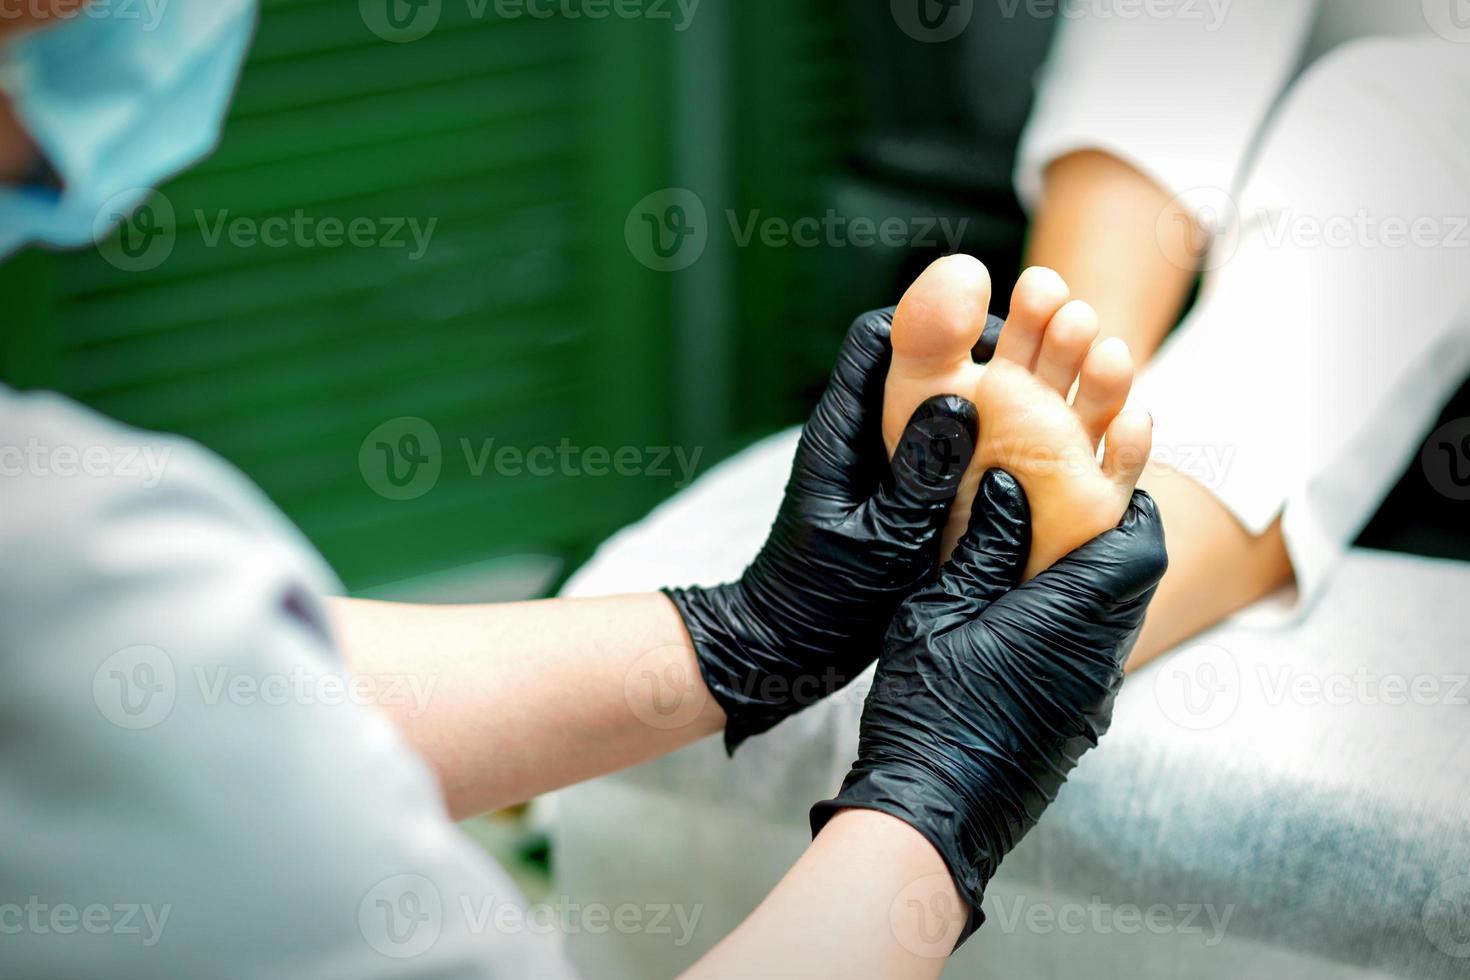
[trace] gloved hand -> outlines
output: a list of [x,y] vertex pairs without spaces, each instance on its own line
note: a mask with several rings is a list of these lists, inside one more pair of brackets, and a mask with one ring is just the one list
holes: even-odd
[[[728,751],[848,683],[875,659],[893,614],[905,597],[934,574],[941,530],[975,445],[977,418],[973,405],[957,396],[933,397],[917,409],[890,468],[881,433],[882,400],[890,352],[891,309],[860,316],[849,331],[826,391],[803,430],[784,500],[765,546],[738,582],[717,587],[665,590],[679,610],[693,640],[705,684],[727,714],[726,743]],[[992,351],[1001,321],[992,318],[981,344]]]
[[1119,526],[1085,545],[1030,581],[1018,586],[1029,549],[1029,513],[1023,491],[1010,475],[993,469],[982,480],[969,531],[937,579],[903,604],[889,631],[861,723],[859,755],[836,798],[815,805],[810,816],[814,835],[841,808],[875,809],[900,818],[922,833],[943,857],[972,913],[962,939],[981,924],[983,891],[1001,860],[1039,819],[1082,754],[1107,730],[1124,665],[1167,562],[1162,527],[1153,499],[1138,490]]

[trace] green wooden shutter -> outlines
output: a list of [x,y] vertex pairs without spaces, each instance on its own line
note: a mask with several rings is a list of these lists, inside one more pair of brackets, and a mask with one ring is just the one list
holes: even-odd
[[[54,388],[127,423],[191,436],[236,464],[294,519],[358,592],[506,554],[576,555],[674,490],[676,476],[473,475],[461,445],[477,456],[485,446],[660,447],[682,436],[706,463],[734,447],[732,428],[748,437],[804,415],[802,392],[827,369],[836,330],[852,312],[811,309],[822,254],[719,247],[689,273],[654,272],[632,256],[623,232],[632,205],[660,188],[696,185],[708,196],[712,234],[729,236],[725,207],[792,218],[818,212],[823,184],[842,164],[853,130],[843,11],[819,0],[703,0],[695,13],[704,41],[721,45],[721,70],[690,98],[691,38],[668,19],[581,16],[498,18],[496,5],[444,0],[438,25],[423,39],[395,45],[372,34],[352,0],[264,0],[257,37],[217,153],[160,189],[177,222],[172,249],[157,267],[131,272],[107,261],[118,242],[66,255],[29,251],[0,266],[7,326],[0,334],[0,371],[11,385]],[[212,238],[222,212],[232,221],[304,218],[437,220],[426,254],[412,261],[404,248],[248,245]],[[410,415],[430,422],[442,445],[441,475],[431,491],[404,501],[377,494],[358,465],[365,438],[385,421]],[[675,144],[675,126],[702,122],[705,99],[720,101],[721,186],[711,190],[681,168],[691,155]],[[724,339],[680,360],[681,346],[713,329]],[[731,383],[705,390],[687,379],[719,370]],[[703,412],[717,424],[687,425]]]
[[[438,28],[414,43],[389,44],[368,31],[355,4],[341,0],[265,0],[257,38],[218,153],[161,189],[178,221],[174,248],[158,268],[130,273],[112,265],[98,251],[22,256],[0,273],[12,304],[5,373],[17,385],[55,387],[124,422],[194,437],[241,467],[303,528],[353,588],[364,588],[498,554],[575,551],[635,516],[671,488],[669,478],[472,475],[462,447],[505,446],[641,447],[668,440],[666,281],[632,260],[623,241],[623,218],[641,186],[666,170],[669,30],[665,24],[558,19],[472,17],[470,4],[446,1]],[[370,218],[386,233],[393,219],[437,220],[427,253],[414,262],[405,248],[237,245],[209,237],[222,211],[233,219]],[[372,491],[358,466],[359,447],[375,426],[399,416],[420,416],[435,427],[443,448],[441,477],[431,491],[411,500],[390,500]]]
[[[735,40],[736,137],[734,141],[737,213],[747,220],[754,212],[788,221],[824,215],[837,176],[847,171],[858,138],[859,115],[848,4],[817,0],[743,4]],[[737,255],[739,354],[743,396],[737,417],[741,426],[758,431],[805,418],[817,386],[824,381],[845,328],[858,312],[826,287],[835,265],[845,260],[839,249],[764,248],[756,242]]]

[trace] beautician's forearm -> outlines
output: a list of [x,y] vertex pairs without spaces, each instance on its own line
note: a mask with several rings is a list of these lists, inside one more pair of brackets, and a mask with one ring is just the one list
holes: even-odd
[[660,593],[611,597],[468,606],[426,606],[343,599],[330,600],[335,629],[354,674],[370,678],[380,706],[400,727],[440,776],[451,814],[459,818],[528,799],[533,796],[657,757],[723,729],[724,715],[703,684],[688,633],[672,604]]
[[1198,254],[1201,230],[1190,215],[1171,204],[1169,193],[1121,159],[1100,151],[1080,151],[1055,160],[1046,170],[1043,198],[1032,223],[1025,264],[1051,267],[1071,286],[1073,297],[1090,303],[1099,313],[1103,337],[1123,337],[1140,363],[1149,359],[1178,319],[1196,274],[1190,256]]
[[939,976],[968,917],[968,908],[961,900],[943,860],[925,838],[907,824],[886,814],[867,810],[847,810],[833,817],[774,890],[741,925],[684,975],[684,980],[742,980],[749,977],[783,978],[836,977],[882,980],[924,980]]

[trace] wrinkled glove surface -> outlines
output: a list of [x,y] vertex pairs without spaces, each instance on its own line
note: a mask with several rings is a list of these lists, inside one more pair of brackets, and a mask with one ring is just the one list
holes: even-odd
[[[726,743],[728,751],[845,685],[875,660],[896,609],[911,592],[934,576],[941,531],[960,480],[974,453],[977,416],[971,403],[954,395],[932,397],[915,412],[890,467],[881,432],[884,384],[891,355],[892,309],[862,315],[850,328],[826,390],[804,428],[783,502],[764,547],[739,581],[716,587],[665,590],[680,612],[694,642],[704,682],[727,714]],[[999,332],[1001,321],[992,317],[975,354],[988,359]]]
[[904,602],[889,631],[862,718],[859,755],[837,796],[812,808],[813,834],[842,808],[864,808],[887,812],[919,830],[941,853],[971,911],[966,937],[983,921],[982,894],[1000,862],[1042,815],[1083,753],[1107,730],[1126,660],[1167,562],[1161,523],[1152,498],[1138,490],[1119,526],[1088,543],[1030,581],[1018,586],[1029,550],[1030,522],[1024,492],[1009,474],[991,469],[982,480],[969,531],[937,579]]

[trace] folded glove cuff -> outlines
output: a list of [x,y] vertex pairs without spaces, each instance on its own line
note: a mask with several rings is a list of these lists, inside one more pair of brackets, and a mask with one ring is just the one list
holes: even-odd
[[963,807],[935,793],[934,774],[886,764],[882,769],[853,768],[835,799],[818,802],[810,811],[811,830],[814,838],[834,815],[844,809],[866,809],[885,813],[907,823],[928,840],[945,862],[962,900],[969,906],[970,917],[956,942],[956,949],[985,921],[982,903],[989,875],[981,867],[993,867],[995,863],[975,851],[984,849],[965,842],[977,839],[972,828],[967,827]]
[[766,732],[799,708],[786,700],[761,700],[761,671],[751,660],[741,641],[725,627],[730,622],[752,623],[754,619],[748,610],[738,582],[709,588],[666,588],[661,590],[675,605],[693,642],[697,661],[704,683],[726,715],[724,742],[727,754],[731,755],[747,738]]

